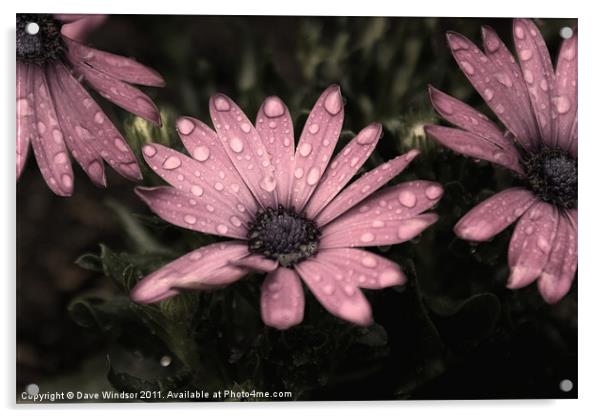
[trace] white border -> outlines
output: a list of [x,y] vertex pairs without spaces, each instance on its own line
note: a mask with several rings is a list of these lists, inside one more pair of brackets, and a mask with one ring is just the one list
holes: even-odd
[[[418,416],[506,417],[519,413],[543,413],[547,417],[588,416],[600,411],[598,390],[601,373],[600,300],[602,293],[602,279],[597,261],[602,236],[600,186],[602,163],[602,136],[600,112],[602,108],[602,93],[598,79],[602,74],[600,39],[601,16],[593,2],[528,2],[524,0],[484,1],[430,1],[410,2],[374,0],[359,3],[313,0],[280,2],[263,0],[210,2],[169,0],[165,1],[38,0],[26,0],[21,2],[3,1],[1,7],[3,63],[0,67],[3,97],[0,101],[4,106],[0,116],[5,127],[0,155],[4,195],[0,230],[4,231],[0,253],[5,273],[2,277],[4,303],[3,312],[6,333],[0,348],[5,363],[0,384],[1,404],[9,415],[39,413],[49,416],[81,416],[82,411],[93,417],[106,417],[107,412],[121,410],[129,411],[140,410],[148,417],[162,416],[175,409],[177,414],[241,416],[245,415],[306,417],[321,411],[341,413],[348,417],[372,415],[380,417],[407,414]],[[579,400],[543,401],[447,401],[315,403],[198,405],[181,404],[125,405],[66,405],[14,406],[15,382],[15,225],[14,140],[15,136],[14,79],[14,34],[15,16],[16,12],[41,12],[164,14],[193,14],[360,15],[484,17],[488,16],[579,17],[580,132],[582,137],[580,155],[580,230],[579,241],[580,255],[579,284]]]

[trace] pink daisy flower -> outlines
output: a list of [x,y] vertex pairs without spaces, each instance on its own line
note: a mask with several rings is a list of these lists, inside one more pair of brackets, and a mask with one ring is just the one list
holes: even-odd
[[106,17],[99,15],[66,15],[18,14],[16,27],[16,75],[17,139],[16,154],[17,180],[22,173],[31,143],[37,163],[46,182],[53,192],[61,196],[71,196],[73,189],[73,173],[68,151],[96,185],[105,187],[106,183],[103,159],[123,176],[136,181],[142,178],[136,158],[124,138],[83,86],[81,82],[85,80],[87,84],[105,98],[123,108],[156,124],[160,124],[160,115],[150,98],[129,83],[151,86],[164,86],[164,81],[159,74],[131,59],[90,48],[80,43],[87,33],[101,23]]
[[360,288],[376,289],[403,284],[406,280],[398,264],[370,252],[357,248],[396,244],[412,239],[437,220],[437,215],[423,212],[437,203],[444,191],[438,183],[416,180],[379,190],[405,168],[419,152],[413,150],[366,173],[345,188],[374,150],[382,131],[380,124],[372,124],[360,131],[329,164],[343,124],[343,100],[337,85],[325,89],[310,113],[296,148],[291,117],[284,103],[278,97],[268,97],[261,106],[254,126],[231,99],[220,93],[210,98],[210,111],[215,131],[194,118],[184,117],[177,120],[177,129],[190,157],[157,144],[146,145],[142,152],[149,166],[173,187],[137,188],[137,193],[157,215],[170,223],[200,232],[231,238],[232,240],[205,246],[174,261],[143,279],[131,292],[132,300],[141,303],[152,303],[173,296],[186,289],[213,289],[235,282],[251,271],[268,273],[262,285],[261,308],[263,321],[269,326],[284,329],[300,323],[304,314],[304,293],[301,280],[325,308],[335,316],[360,325],[369,325],[372,320],[371,308]]
[[577,266],[577,34],[563,41],[555,70],[541,32],[531,20],[516,19],[513,26],[514,39],[520,66],[504,44],[491,28],[483,27],[484,53],[463,35],[450,32],[447,36],[452,53],[463,72],[505,127],[505,131],[476,110],[436,89],[430,88],[431,102],[440,115],[460,129],[438,126],[428,126],[425,131],[437,141],[453,150],[471,157],[487,160],[511,170],[524,180],[524,186],[507,189],[484,201],[467,213],[455,226],[456,235],[464,239],[474,241],[487,241],[518,220],[509,245],[508,260],[511,271],[507,286],[512,289],[522,288],[538,280],[538,289],[547,303],[556,303],[570,290]]

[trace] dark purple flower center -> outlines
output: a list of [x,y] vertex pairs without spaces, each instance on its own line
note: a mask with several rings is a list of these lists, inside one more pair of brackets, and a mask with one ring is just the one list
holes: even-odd
[[280,206],[276,208],[261,209],[256,215],[255,219],[250,226],[248,234],[248,241],[249,249],[252,253],[256,253],[277,261],[284,267],[290,266],[311,256],[317,251],[319,244],[320,231],[314,222],[303,217],[292,210]]
[[16,31],[16,49],[17,59],[21,61],[42,65],[46,63],[60,58],[65,50],[60,30],[62,25],[50,15],[46,14],[17,14]]
[[540,199],[565,209],[577,208],[577,191],[578,169],[577,160],[561,149],[544,147],[537,153],[530,156],[524,163],[528,180],[533,191]]

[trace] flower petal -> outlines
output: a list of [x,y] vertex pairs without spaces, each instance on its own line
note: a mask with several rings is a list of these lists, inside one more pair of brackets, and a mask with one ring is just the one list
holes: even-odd
[[484,115],[457,99],[442,92],[429,85],[429,93],[431,102],[438,113],[449,122],[465,130],[481,137],[488,142],[502,149],[514,149],[514,144],[507,138],[503,134],[497,126]]
[[269,96],[263,103],[257,115],[255,127],[262,139],[267,151],[272,156],[272,163],[275,169],[276,188],[277,200],[284,203],[288,202],[290,197],[290,191],[291,179],[294,167],[294,136],[292,120],[288,109],[284,103],[280,98],[273,96]]
[[34,105],[33,72],[31,65],[17,61],[16,74],[16,129],[17,133],[16,152],[16,175],[18,180],[23,170],[28,154],[31,136],[36,133]]
[[557,302],[567,294],[575,277],[575,273],[577,268],[577,210],[571,210],[568,215],[565,214],[559,217],[558,229],[553,247],[550,253],[549,261],[545,267],[538,282],[538,286],[540,293],[546,302],[552,304]]
[[33,70],[33,82],[35,109],[35,127],[30,128],[32,133],[30,138],[35,157],[41,172],[50,189],[56,194],[62,196],[71,196],[73,189],[73,174],[71,164],[57,117],[51,95],[48,88],[46,77],[42,68],[35,66]]
[[80,15],[66,15],[54,15],[54,18],[65,23],[61,28],[61,34],[65,37],[82,42],[86,37],[106,20],[108,16],[100,14]]
[[557,137],[558,145],[565,150],[571,151],[573,139],[576,143],[577,135],[572,135],[573,127],[577,122],[578,90],[578,36],[576,30],[574,35],[570,38],[563,41],[558,57],[556,71],[556,91],[557,97],[552,98],[558,114],[557,125],[558,132]]
[[323,92],[312,109],[304,126],[295,154],[295,167],[292,180],[291,206],[301,212],[314,191],[327,167],[339,137],[343,123],[344,113],[344,105],[339,86],[333,84]]
[[228,242],[217,243],[202,247],[175,260],[142,279],[131,291],[130,296],[135,302],[143,304],[154,303],[178,294],[180,289],[209,289],[226,285],[236,281],[247,273],[244,269],[232,266],[228,264],[233,260],[239,259],[248,254],[247,244],[236,241],[226,241]]
[[215,235],[235,238],[246,239],[247,233],[246,225],[242,224],[240,220],[233,222],[234,215],[228,215],[233,211],[230,207],[205,195],[200,197],[166,186],[160,186],[151,188],[139,187],[135,189],[136,194],[149,206],[151,210],[167,222],[184,228]]
[[76,70],[82,74],[86,80],[101,96],[126,110],[155,124],[161,126],[161,120],[159,111],[149,97],[140,90],[106,74],[84,64],[75,65]]
[[275,270],[279,267],[279,263],[276,261],[265,257],[261,255],[254,254],[250,254],[244,258],[232,262],[233,265],[243,268],[250,271],[261,272],[269,273]]
[[148,67],[143,65],[132,59],[91,48],[69,39],[64,39],[68,47],[69,58],[74,62],[84,66],[90,67],[107,75],[125,82],[134,84],[161,87],[165,85],[165,81],[160,74]]
[[528,113],[523,112],[515,105],[514,92],[503,75],[502,83],[492,76],[500,71],[480,49],[464,36],[453,32],[448,32],[448,42],[453,54],[461,69],[472,84],[495,114],[514,135],[521,144],[528,148],[530,143],[529,139],[538,134],[537,127],[533,125]]
[[[179,136],[190,155],[198,162],[195,169],[195,176],[207,186],[215,188],[215,182],[209,182],[212,180],[219,181],[227,186],[227,190],[238,201],[234,203],[238,211],[249,213],[245,217],[252,216],[258,209],[257,202],[229,158],[214,131],[202,122],[190,117],[180,117],[176,123]],[[195,190],[196,194],[201,191]],[[196,175],[197,170],[200,175]]]
[[304,314],[304,293],[298,275],[292,270],[285,268],[280,268],[268,274],[262,285],[261,294],[261,313],[263,321],[265,324],[281,330],[287,329],[302,322]]
[[265,207],[276,207],[276,180],[274,176],[274,168],[270,161],[271,157],[257,131],[239,107],[228,97],[222,94],[216,94],[210,100],[210,113],[219,138],[230,159],[254,196]]
[[381,165],[366,173],[337,195],[319,214],[315,219],[319,227],[323,226],[359,203],[371,195],[404,170],[407,166],[420,152],[416,150],[411,150],[407,153],[397,157]]
[[487,241],[510,225],[517,219],[535,202],[536,198],[531,192],[523,188],[515,187],[517,188],[510,188],[496,194],[482,202],[473,208],[458,221],[454,228],[454,232],[462,239],[473,241]]
[[427,134],[445,146],[457,152],[474,158],[486,160],[510,169],[518,173],[522,174],[523,170],[520,163],[520,156],[515,147],[503,148],[485,139],[481,136],[476,134],[458,129],[434,125],[428,125],[423,128]]
[[405,284],[407,280],[400,268],[399,265],[385,258],[370,252],[364,250],[351,248],[338,248],[336,249],[321,249],[318,253],[312,260],[322,265],[325,269],[329,271],[329,275],[344,284],[362,288],[379,289],[392,286],[396,286]]
[[514,40],[521,67],[523,71],[523,76],[527,83],[532,105],[539,128],[543,142],[551,146],[555,145],[556,125],[552,99],[555,93],[555,76],[550,56],[544,40],[537,26],[530,19],[514,19]]
[[55,68],[48,68],[47,73],[48,85],[55,104],[58,118],[65,142],[73,157],[93,182],[100,187],[106,187],[106,179],[103,160],[99,153],[89,142],[86,138],[79,136],[77,126],[80,121],[73,117],[72,109],[81,105],[81,103],[74,103],[63,85],[62,80]]
[[532,108],[526,82],[520,68],[512,54],[498,36],[493,29],[485,26],[482,29],[482,35],[484,47],[487,56],[491,61],[497,72],[493,74],[494,79],[499,83],[508,89],[513,101],[513,105],[519,115],[523,118],[526,127],[530,136],[517,138],[523,145],[527,149],[532,150],[538,146],[539,132],[534,112]]
[[[443,193],[443,188],[437,183],[420,180],[403,183],[381,191],[334,220],[323,229],[320,246],[322,248],[329,248],[345,246],[366,246],[391,244],[407,241],[419,233],[427,226],[425,222],[430,218],[421,218],[408,222],[404,221],[411,219],[434,206],[440,199]],[[349,245],[344,244],[349,241]]]
[[114,169],[123,176],[131,180],[140,180],[142,176],[135,156],[126,141],[103,111],[83,87],[66,68],[63,64],[58,64],[54,68],[61,83],[64,88],[63,94],[70,98],[71,102],[79,104],[70,108],[73,116],[78,122],[75,126],[75,132],[80,141],[87,142]]
[[204,164],[172,149],[159,144],[151,144],[143,146],[143,156],[150,167],[161,177],[184,195],[200,204],[195,210],[201,214],[205,212],[213,213],[221,218],[224,223],[230,224],[238,230],[244,227],[243,222],[250,221],[254,213],[245,206],[246,201],[241,200],[233,189],[239,191],[240,184],[237,180],[225,176],[225,171],[219,172],[210,171]]
[[558,224],[558,212],[554,206],[541,201],[532,205],[520,219],[515,228],[509,245],[508,260],[511,272],[507,285],[508,288],[515,289],[521,288],[530,284],[541,275],[543,268],[547,264],[555,237]]
[[363,294],[356,286],[337,280],[333,277],[325,266],[316,262],[311,259],[308,259],[296,265],[295,269],[314,295],[326,310],[338,317],[361,326],[369,326],[372,322],[372,313],[370,305]]
[[345,146],[328,167],[324,173],[321,181],[312,195],[309,202],[305,208],[305,215],[309,218],[314,218],[345,186],[358,171],[373,152],[378,142],[382,132],[382,126],[379,124],[372,124],[362,130]]

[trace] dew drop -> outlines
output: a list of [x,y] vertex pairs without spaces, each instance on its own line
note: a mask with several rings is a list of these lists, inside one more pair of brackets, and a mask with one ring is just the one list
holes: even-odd
[[94,116],[94,121],[98,124],[103,124],[105,120],[104,115],[100,112],[96,112],[96,113]]
[[266,99],[263,109],[265,115],[270,118],[275,118],[283,115],[285,111],[284,106],[282,102],[279,98],[275,97],[270,97]]
[[306,157],[310,154],[312,150],[312,146],[310,143],[304,142],[301,146],[300,145],[299,152],[302,157]]
[[185,118],[181,118],[176,122],[178,132],[184,135],[189,135],[195,128],[195,124],[188,118],[183,117]]
[[307,184],[311,186],[312,186],[318,183],[320,176],[320,175],[319,171],[317,167],[313,167],[309,170],[307,178]]
[[330,92],[325,99],[324,106],[327,112],[334,116],[340,112],[342,108],[342,98],[338,87]]
[[230,148],[234,151],[234,152],[239,153],[243,150],[244,146],[243,147],[243,143],[240,138],[236,137],[232,137],[229,143]]
[[197,219],[195,216],[191,215],[185,215],[184,217],[184,221],[188,224],[192,225],[196,224],[197,220]]
[[494,96],[494,92],[490,89],[486,88],[484,91],[484,95],[486,100],[488,101],[492,100]]
[[333,285],[329,284],[326,284],[322,289],[325,294],[329,296],[333,295],[335,292],[335,288]]
[[530,49],[525,49],[520,51],[519,55],[522,61],[527,61],[532,58],[533,54],[533,51]]
[[320,130],[320,126],[319,125],[314,123],[315,124],[310,125],[309,130],[310,133],[312,134],[316,134]]
[[425,194],[429,200],[434,200],[438,198],[442,195],[443,191],[443,190],[440,186],[436,185],[431,185],[426,188],[425,193]]
[[67,188],[71,188],[73,185],[73,179],[71,175],[69,174],[63,174],[61,178],[62,184]]
[[60,144],[64,143],[63,142],[63,135],[61,131],[57,129],[55,129],[54,131],[53,129],[52,135],[55,142],[55,143]]
[[241,130],[246,133],[249,133],[251,130],[251,126],[247,123],[242,123],[240,126]]
[[272,192],[276,187],[276,182],[273,176],[267,176],[262,179],[260,183],[260,187],[267,192]]
[[236,216],[234,215],[230,217],[230,222],[236,227],[240,227],[242,223],[240,219]]
[[230,110],[231,108],[230,104],[227,98],[224,96],[220,94],[221,95],[216,95],[213,100],[214,105],[217,110],[221,112],[225,112]]
[[302,168],[298,167],[300,168],[295,169],[294,174],[295,178],[299,179],[303,177],[304,173],[304,172],[303,168]]
[[464,71],[469,75],[474,75],[475,71],[473,65],[466,61],[460,61],[460,64]]
[[163,162],[162,166],[164,169],[171,170],[175,169],[181,166],[181,161],[178,157],[174,156],[170,156]]
[[375,237],[375,236],[373,233],[369,232],[364,232],[360,237],[360,241],[364,243],[366,243],[374,241]]
[[529,84],[532,84],[534,80],[534,78],[533,74],[530,70],[526,69],[524,73],[524,77],[525,81]]
[[216,228],[216,229],[219,234],[226,234],[228,232],[228,228],[227,226],[223,224],[219,224]]
[[191,193],[196,196],[199,197],[203,195],[204,191],[201,187],[197,185],[193,185],[190,190],[191,190]]
[[128,147],[122,139],[118,137],[117,136],[114,140],[114,144],[117,149],[122,152],[126,152],[129,153],[129,151],[130,151]]
[[571,103],[567,96],[563,96],[565,95],[557,97],[553,100],[555,103],[556,108],[559,114],[565,114],[569,111],[571,107]]
[[362,258],[361,263],[364,266],[369,268],[373,268],[377,266],[377,261],[375,257],[371,256],[366,256]]
[[411,191],[409,190],[404,190],[400,192],[398,197],[399,201],[402,205],[406,207],[411,208],[415,206],[417,202],[417,198],[415,194]]
[[148,157],[152,157],[157,154],[157,148],[151,145],[146,145],[142,148],[144,155],[146,155]]
[[224,186],[221,182],[217,182],[214,184],[214,188],[218,191],[222,191],[224,190]]
[[374,220],[371,225],[375,228],[381,228],[385,226],[385,225],[384,221],[380,220]]
[[194,158],[198,161],[203,162],[207,160],[209,158],[210,154],[210,150],[207,146],[203,145],[199,145],[201,146],[196,147],[193,152],[193,158]]
[[518,39],[524,39],[525,37],[524,29],[522,27],[517,25],[515,28],[515,34]]
[[58,164],[62,164],[66,162],[67,162],[68,159],[66,153],[64,152],[60,152],[56,154],[53,159],[54,163]]

